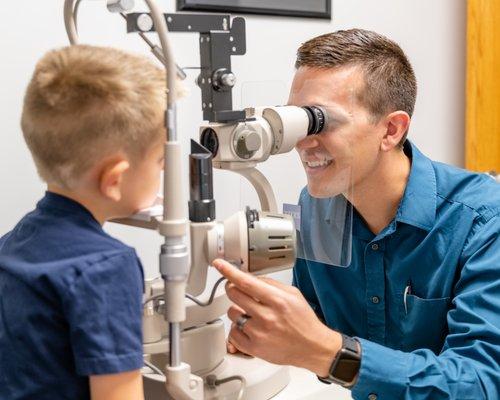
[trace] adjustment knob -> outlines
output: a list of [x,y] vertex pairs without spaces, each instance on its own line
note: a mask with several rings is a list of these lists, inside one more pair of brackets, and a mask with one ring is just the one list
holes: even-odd
[[253,132],[245,132],[240,139],[240,140],[247,151],[251,152],[256,151],[260,148],[261,142],[261,140],[257,133]]
[[244,159],[248,159],[252,157],[260,148],[262,143],[260,136],[254,131],[244,130],[236,136],[235,141],[235,149],[238,156]]
[[212,79],[212,84],[215,90],[220,91],[228,91],[232,89],[236,83],[236,76],[230,71],[224,68],[216,70],[213,74]]
[[234,87],[234,86],[236,83],[236,76],[231,72],[227,73],[224,73],[221,77],[220,79],[222,84],[227,87]]
[[138,16],[137,21],[137,26],[141,32],[148,32],[152,30],[154,26],[154,24],[153,20],[150,15],[146,14],[142,14]]

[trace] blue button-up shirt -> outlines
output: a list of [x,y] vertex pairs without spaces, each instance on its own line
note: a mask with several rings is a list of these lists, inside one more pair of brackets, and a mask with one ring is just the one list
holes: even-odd
[[[500,185],[486,175],[475,174],[430,160],[407,141],[405,151],[412,161],[408,183],[395,217],[385,229],[375,236],[354,209],[352,217],[352,257],[350,265],[345,268],[299,259],[294,269],[294,283],[329,327],[359,338],[363,350],[358,380],[351,393],[355,399],[500,399]],[[302,227],[307,231],[307,224],[320,224],[324,237],[331,237],[332,243],[338,240],[327,223],[310,214],[330,205],[329,200],[312,198],[305,190],[301,196]],[[307,246],[308,237],[301,236]]]

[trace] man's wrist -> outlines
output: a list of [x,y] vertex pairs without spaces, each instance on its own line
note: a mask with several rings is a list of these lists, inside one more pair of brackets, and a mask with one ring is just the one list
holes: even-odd
[[339,384],[347,388],[351,388],[356,384],[359,374],[361,354],[361,347],[358,340],[345,335],[341,334],[342,342],[341,348],[334,358],[330,367],[327,375],[318,375],[318,379],[323,382],[328,384],[333,383]]
[[342,347],[342,337],[340,333],[325,327],[325,331],[317,337],[316,347],[314,351],[310,351],[310,360],[308,369],[315,373],[317,376],[324,377],[328,376],[331,365],[337,354]]

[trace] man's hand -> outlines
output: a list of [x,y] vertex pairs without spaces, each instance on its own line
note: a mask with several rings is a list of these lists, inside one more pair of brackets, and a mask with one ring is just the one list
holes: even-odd
[[[230,343],[241,352],[264,359],[274,364],[292,365],[308,369],[320,376],[327,376],[330,365],[341,346],[341,338],[340,334],[328,328],[321,322],[297,288],[283,284],[268,278],[257,278],[239,270],[223,260],[215,260],[213,264],[223,276],[227,278],[226,292],[230,300],[234,303],[228,311],[228,317],[233,322],[229,337]],[[250,317],[241,329],[237,325],[237,321],[244,315]]]
[[[230,337],[229,336],[226,345],[226,347],[227,351],[231,354],[235,354],[239,353],[251,357],[250,355],[241,351],[230,341]],[[278,282],[268,278],[267,277],[259,276],[258,279],[271,283],[272,282],[278,283]],[[243,309],[241,313],[244,313]],[[232,306],[235,307],[237,306]]]

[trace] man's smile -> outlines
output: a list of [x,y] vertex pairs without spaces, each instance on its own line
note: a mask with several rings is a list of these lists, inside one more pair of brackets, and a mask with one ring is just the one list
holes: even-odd
[[303,162],[306,173],[312,175],[320,173],[327,169],[330,166],[334,163],[334,159],[325,159],[321,160],[310,160],[308,161],[304,160]]

